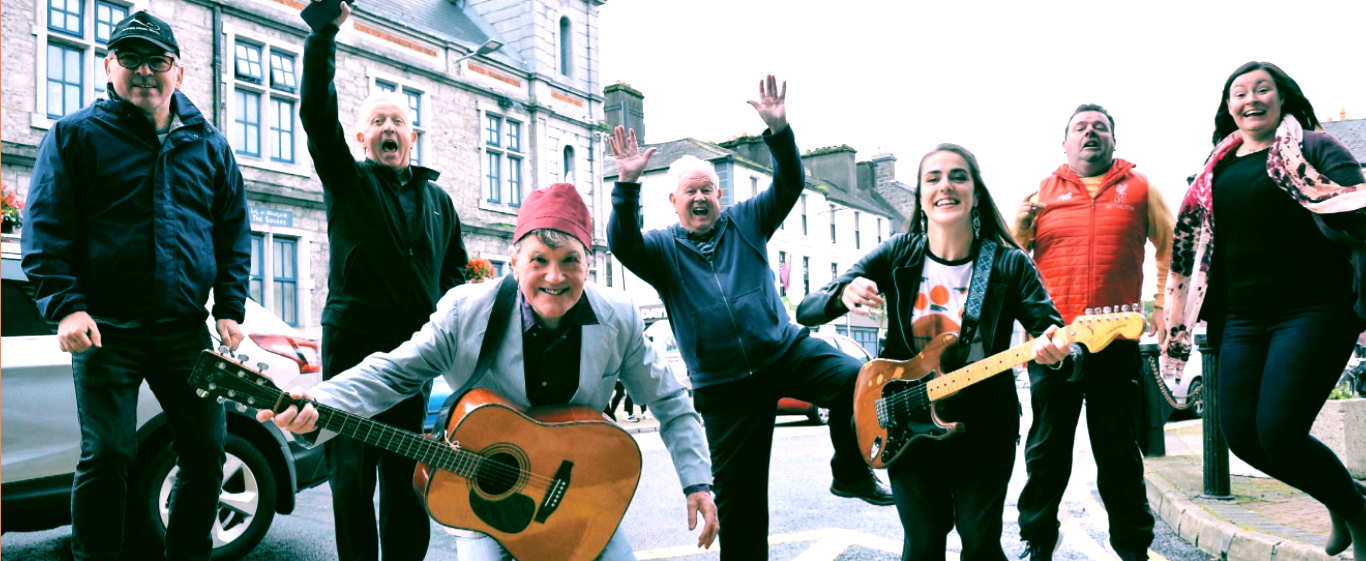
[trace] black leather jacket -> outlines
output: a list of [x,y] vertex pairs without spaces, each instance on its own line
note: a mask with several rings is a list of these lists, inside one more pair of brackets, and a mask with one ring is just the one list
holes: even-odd
[[[926,252],[927,240],[924,236],[897,234],[880,244],[833,282],[803,299],[797,310],[797,322],[808,326],[826,323],[849,312],[839,299],[844,287],[859,276],[874,281],[886,297],[888,314],[887,342],[880,357],[905,361],[920,352],[913,345],[905,322],[911,318]],[[978,329],[988,356],[1010,349],[1014,321],[1018,320],[1026,331],[1036,336],[1052,325],[1063,325],[1062,319],[1040,281],[1037,270],[1025,253],[1012,247],[998,246]],[[973,433],[1018,434],[1020,410],[1011,373],[1003,373],[963,391],[958,396],[939,405],[939,412],[950,419],[964,421]]]

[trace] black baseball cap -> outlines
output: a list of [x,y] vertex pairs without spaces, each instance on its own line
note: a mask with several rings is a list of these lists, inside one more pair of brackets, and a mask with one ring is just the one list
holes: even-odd
[[117,44],[126,40],[135,39],[144,40],[179,56],[178,44],[169,24],[145,11],[138,11],[115,24],[108,43],[109,48],[113,49]]

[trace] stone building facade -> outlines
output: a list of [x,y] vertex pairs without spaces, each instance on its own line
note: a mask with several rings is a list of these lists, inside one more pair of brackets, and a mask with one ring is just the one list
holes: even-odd
[[[380,88],[400,92],[411,103],[419,136],[413,161],[442,172],[438,184],[451,195],[462,220],[467,250],[492,260],[499,274],[505,270],[511,235],[521,201],[531,190],[562,181],[575,182],[592,209],[600,207],[602,97],[598,93],[597,10],[606,0],[367,0],[358,3],[340,34],[336,81],[343,130],[354,136],[356,113],[363,99]],[[0,179],[26,197],[38,145],[54,121],[104,95],[103,56],[112,23],[143,8],[172,24],[181,47],[185,93],[231,141],[246,182],[253,232],[252,295],[257,301],[309,335],[319,336],[321,311],[326,300],[329,251],[322,188],[310,158],[298,115],[303,43],[308,29],[298,14],[308,0],[23,0],[6,4],[0,19],[3,42],[3,102],[0,106]],[[473,55],[489,40],[503,45],[489,55]],[[357,143],[352,155],[364,157]]]

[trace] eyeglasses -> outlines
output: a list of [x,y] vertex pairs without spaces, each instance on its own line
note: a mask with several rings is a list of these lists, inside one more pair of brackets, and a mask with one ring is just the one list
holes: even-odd
[[159,55],[152,55],[146,56],[136,53],[123,52],[117,54],[117,60],[120,66],[131,69],[136,69],[142,66],[145,62],[153,72],[165,72],[169,70],[175,65],[175,58]]

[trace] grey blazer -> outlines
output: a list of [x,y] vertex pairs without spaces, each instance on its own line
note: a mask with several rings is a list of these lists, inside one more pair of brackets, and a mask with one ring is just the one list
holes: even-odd
[[[625,294],[587,283],[582,297],[588,298],[599,324],[583,326],[579,386],[570,403],[604,410],[619,378],[635,401],[645,403],[660,422],[661,437],[670,453],[682,486],[712,483],[709,453],[700,418],[689,397],[644,336],[644,324],[638,309]],[[373,354],[353,368],[308,390],[318,402],[370,418],[420,391],[426,381],[442,375],[453,389],[461,387],[473,374],[499,284],[498,278],[484,283],[460,285],[449,291],[439,302],[428,322],[409,340],[391,352]],[[491,389],[513,402],[528,407],[523,354],[521,309],[513,305],[501,345],[489,371],[476,386]],[[323,430],[316,442],[328,439],[334,434]]]

